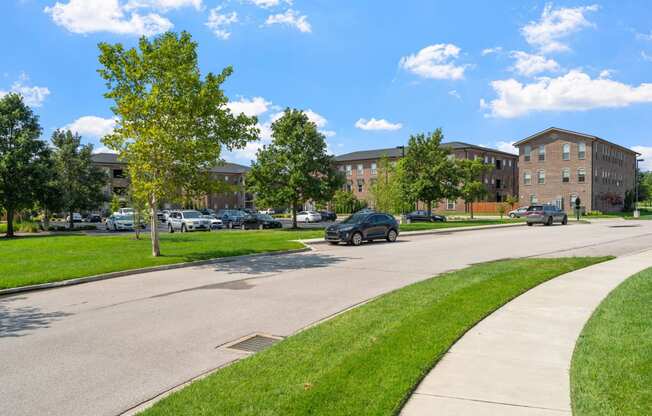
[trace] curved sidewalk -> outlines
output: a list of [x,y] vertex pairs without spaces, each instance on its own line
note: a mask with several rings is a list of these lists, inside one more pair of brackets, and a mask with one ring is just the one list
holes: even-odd
[[615,287],[630,276],[652,266],[652,250],[622,257],[567,274],[547,282],[527,292],[496,311],[465,334],[422,381],[401,412],[405,416],[525,415],[540,416],[571,414],[569,369],[576,341],[592,312]]

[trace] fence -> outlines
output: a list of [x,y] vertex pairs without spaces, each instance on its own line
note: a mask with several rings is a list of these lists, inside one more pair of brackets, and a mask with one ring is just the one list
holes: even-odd
[[[510,205],[503,202],[476,202],[472,204],[473,206],[473,212],[479,214],[499,214],[499,206],[505,203],[508,211],[512,210],[516,207]],[[471,210],[466,210],[469,211]]]

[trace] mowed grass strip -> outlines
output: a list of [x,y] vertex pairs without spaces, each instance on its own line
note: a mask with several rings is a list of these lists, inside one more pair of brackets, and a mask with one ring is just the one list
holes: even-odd
[[573,414],[577,416],[602,416],[606,415],[631,416],[637,415],[644,416],[652,415],[652,269],[648,269],[631,277],[614,290],[598,307],[585,327],[578,341],[573,357],[571,371],[571,391]]
[[460,228],[467,227],[471,227],[487,225],[512,224],[513,223],[523,223],[525,220],[515,219],[480,219],[476,220],[458,220],[442,222],[420,222],[400,225],[400,231],[416,231],[438,229]]
[[419,382],[458,338],[483,318],[507,302],[531,288],[556,276],[603,261],[608,258],[522,259],[485,263],[423,281],[385,295],[323,323],[292,336],[262,352],[235,363],[169,396],[143,412],[144,416],[179,415],[387,415],[396,414]]
[[49,236],[33,236],[10,239],[0,238],[0,289],[59,281],[111,272],[161,265],[249,254],[290,250],[305,247],[300,243],[291,240],[323,236],[323,230],[303,230],[299,231],[232,231],[161,234],[161,246],[162,256],[155,258],[151,256],[151,245],[148,233],[143,233],[140,240],[136,240],[132,234],[103,236],[78,234]]

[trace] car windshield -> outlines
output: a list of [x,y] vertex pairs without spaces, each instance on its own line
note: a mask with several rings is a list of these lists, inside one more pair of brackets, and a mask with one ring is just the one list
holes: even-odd
[[184,211],[183,214],[184,218],[189,219],[194,219],[201,218],[201,214],[199,212],[195,211]]
[[114,218],[115,221],[133,221],[133,216],[131,215],[116,215]]
[[535,205],[537,206],[532,206],[528,207],[527,211],[531,212],[534,211],[541,211],[543,210],[543,206],[539,205]]
[[272,219],[274,218],[267,214],[257,214],[257,218],[261,220],[268,220],[266,221],[274,220]]
[[344,220],[343,219],[342,224],[357,224],[362,222],[366,219],[367,215],[366,213],[357,213],[350,216]]

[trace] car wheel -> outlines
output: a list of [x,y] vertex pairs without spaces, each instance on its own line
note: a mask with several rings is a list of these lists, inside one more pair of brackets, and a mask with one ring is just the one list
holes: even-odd
[[516,215],[512,213],[513,214],[509,214],[509,217],[513,219],[517,216]]
[[531,222],[527,222],[527,226],[533,226],[533,223]]
[[363,238],[361,233],[360,232],[356,232],[352,235],[351,239],[351,243],[355,246],[358,246],[362,244]]
[[391,229],[388,232],[386,239],[389,242],[395,242],[397,238],[397,233],[395,230]]
[[172,225],[168,225],[168,232],[170,233],[174,233],[174,229],[173,229]]
[[562,221],[562,225],[567,225],[568,223],[568,218],[569,217],[565,216]]
[[549,226],[553,225],[553,219],[552,217],[548,217],[548,219],[546,223],[547,226]]

